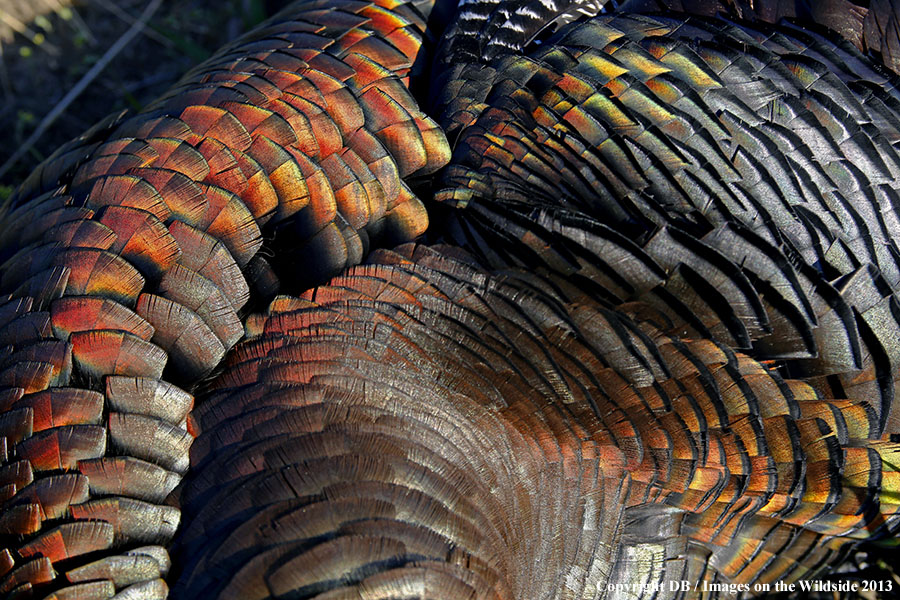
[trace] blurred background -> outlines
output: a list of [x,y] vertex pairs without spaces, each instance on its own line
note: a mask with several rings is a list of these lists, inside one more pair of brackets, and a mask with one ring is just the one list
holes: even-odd
[[[223,44],[283,8],[290,0],[0,0],[0,177],[0,204],[34,167],[53,152],[56,147],[74,137],[110,113],[126,109],[137,110],[174,84],[187,69],[205,59]],[[63,99],[80,85],[84,89],[64,107]],[[38,128],[46,129],[37,138],[33,137]],[[17,154],[14,165],[9,161]]]

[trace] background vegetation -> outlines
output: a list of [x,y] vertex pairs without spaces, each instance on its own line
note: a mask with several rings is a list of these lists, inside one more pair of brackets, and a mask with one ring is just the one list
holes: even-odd
[[106,115],[126,108],[136,110],[159,95],[192,66],[200,62],[226,42],[282,8],[289,0],[163,0],[133,39],[112,56],[111,60],[32,145],[29,138],[45,118],[116,43],[154,1],[146,0],[0,0],[0,140],[0,170],[17,151],[27,145],[21,157],[0,174],[0,204],[26,175],[58,146],[79,134]]

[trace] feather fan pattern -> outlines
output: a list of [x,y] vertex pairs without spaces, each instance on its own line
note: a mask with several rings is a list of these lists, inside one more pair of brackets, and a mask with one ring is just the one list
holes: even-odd
[[113,116],[61,148],[17,189],[0,230],[0,595],[11,598],[84,599],[726,598],[759,596],[776,583],[819,578],[862,542],[893,537],[900,528],[900,95],[894,76],[865,51],[893,69],[897,14],[888,2],[841,14],[836,1],[805,12],[789,3],[626,3],[616,11],[595,0],[465,0],[452,12],[422,0],[311,0],[298,3],[216,54],[140,114]]

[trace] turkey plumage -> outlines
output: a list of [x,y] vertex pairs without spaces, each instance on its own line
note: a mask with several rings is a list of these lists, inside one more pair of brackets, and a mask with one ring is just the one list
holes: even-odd
[[[762,3],[751,14],[727,3],[732,18],[605,12],[601,2],[462,2],[446,28],[428,1],[315,0],[296,4],[214,56],[141,114],[113,116],[58,151],[18,188],[0,229],[0,459],[0,595],[43,598],[166,598],[281,598],[660,598],[762,596],[780,584],[821,577],[862,541],[894,536],[900,504],[898,374],[900,363],[900,219],[900,96],[889,72],[817,27],[748,21],[803,14]],[[891,66],[890,37],[882,33],[880,55]]]

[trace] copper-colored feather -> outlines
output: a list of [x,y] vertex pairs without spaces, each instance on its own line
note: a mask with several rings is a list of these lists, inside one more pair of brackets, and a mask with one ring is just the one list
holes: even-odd
[[[811,16],[892,62],[890,3],[827,3],[804,16],[792,2],[719,3],[734,20],[599,13],[604,3],[592,0],[464,2],[447,28],[427,0],[310,0],[299,3],[209,59],[138,116],[116,115],[62,148],[14,193],[0,229],[0,550],[0,594],[55,598],[166,598],[172,550],[174,597],[521,598],[611,594],[648,581],[681,598],[681,583],[759,586],[819,576],[862,540],[890,536],[898,531],[897,470],[900,251],[897,247],[900,103],[882,70],[817,29],[747,23],[749,17]],[[667,8],[708,10],[709,2],[666,2]]]

